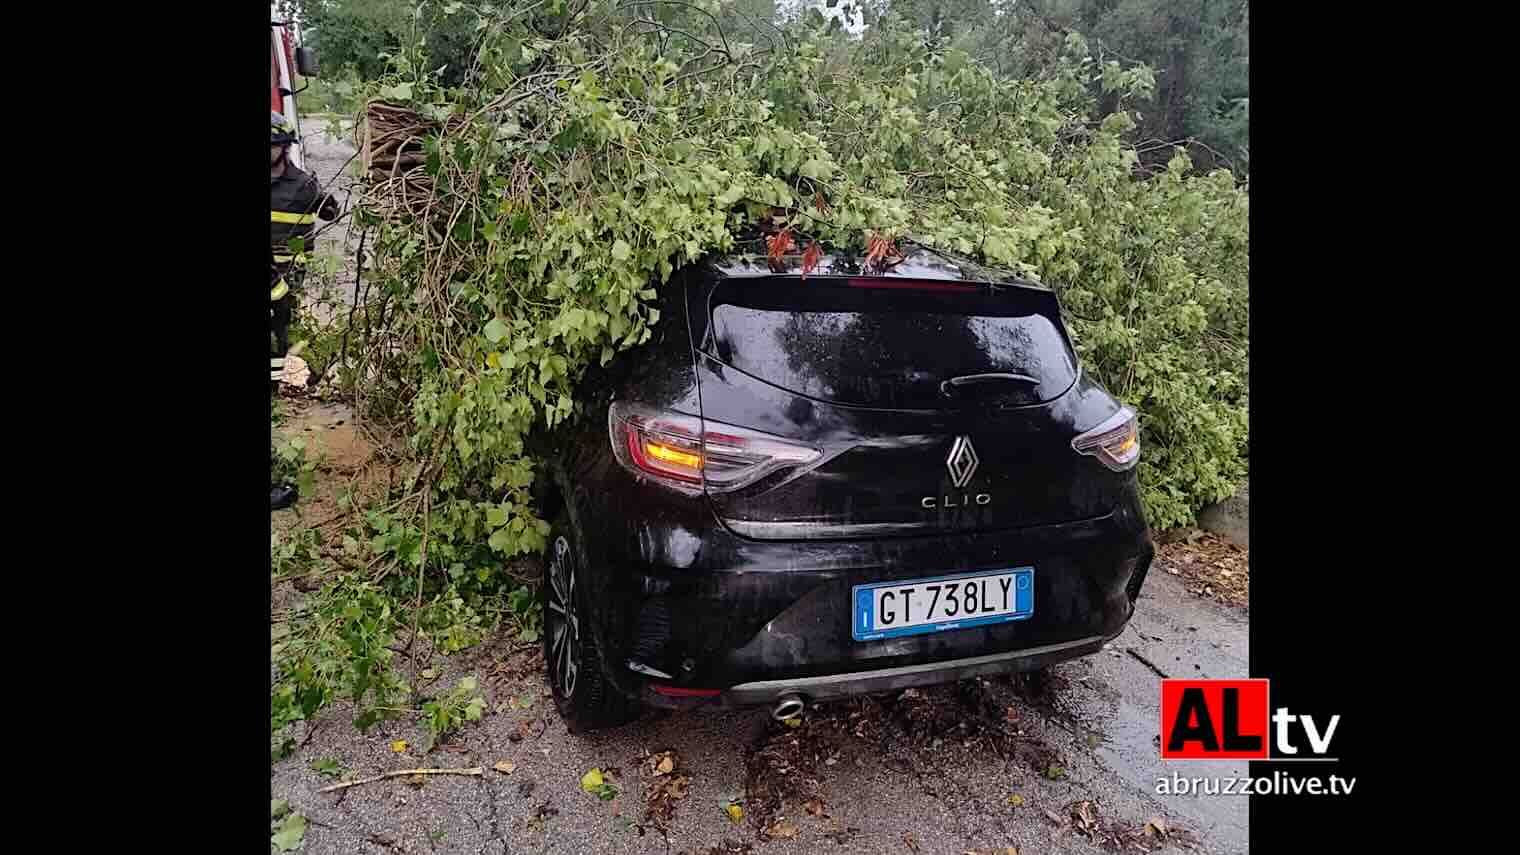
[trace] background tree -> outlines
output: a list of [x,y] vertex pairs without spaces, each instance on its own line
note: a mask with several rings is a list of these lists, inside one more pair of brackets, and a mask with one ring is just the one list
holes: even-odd
[[[1248,0],[862,0],[868,25],[894,14],[925,31],[927,38],[942,40],[946,49],[962,49],[1009,78],[1044,77],[1052,73],[1072,33],[1090,45],[1096,61],[1117,61],[1126,66],[1147,65],[1156,72],[1157,85],[1152,97],[1130,105],[1139,115],[1133,135],[1143,165],[1162,166],[1170,158],[1174,143],[1192,140],[1188,153],[1202,169],[1225,165],[1244,178],[1249,166]],[[1117,109],[1117,94],[1095,88],[1102,114]]]

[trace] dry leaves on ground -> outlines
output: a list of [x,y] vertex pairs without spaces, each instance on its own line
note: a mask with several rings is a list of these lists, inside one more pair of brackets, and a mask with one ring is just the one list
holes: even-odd
[[1160,570],[1183,579],[1190,593],[1236,608],[1249,609],[1249,554],[1247,550],[1210,533],[1199,530],[1189,530],[1184,532],[1169,533],[1161,538],[1153,572]]
[[765,829],[765,836],[772,839],[789,839],[797,836],[800,831],[799,827],[795,824],[786,819],[782,819],[775,822]]
[[815,770],[835,751],[826,734],[827,729],[820,722],[810,722],[796,728],[772,726],[768,737],[746,760],[746,805],[752,823],[758,829],[768,829],[788,806],[819,799],[821,786]]
[[1096,804],[1089,799],[1068,804],[1065,815],[1046,810],[1046,814],[1059,828],[1058,835],[1071,831],[1083,836],[1106,849],[1117,852],[1153,852],[1169,846],[1192,849],[1197,842],[1187,830],[1172,827],[1159,817],[1153,817],[1144,826],[1103,818]]
[[646,787],[646,802],[644,820],[664,832],[675,817],[677,803],[687,798],[690,780],[688,776],[678,773],[679,757],[674,751],[665,751],[649,756],[646,767],[653,778]]

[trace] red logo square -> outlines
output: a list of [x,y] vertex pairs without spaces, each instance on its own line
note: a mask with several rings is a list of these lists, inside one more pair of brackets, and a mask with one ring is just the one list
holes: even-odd
[[1269,755],[1269,683],[1268,679],[1208,680],[1162,679],[1161,684],[1161,755],[1163,759],[1267,759]]

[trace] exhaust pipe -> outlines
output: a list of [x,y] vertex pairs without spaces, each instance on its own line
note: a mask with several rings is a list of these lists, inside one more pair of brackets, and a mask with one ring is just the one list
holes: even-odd
[[802,697],[794,693],[787,693],[780,697],[772,711],[772,718],[778,721],[783,721],[799,715],[804,711],[806,704]]

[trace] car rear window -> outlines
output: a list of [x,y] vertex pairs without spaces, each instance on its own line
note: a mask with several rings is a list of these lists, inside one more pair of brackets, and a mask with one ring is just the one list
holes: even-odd
[[[873,408],[939,409],[980,402],[1012,407],[1045,402],[1063,394],[1077,378],[1076,359],[1060,327],[1054,296],[1034,289],[990,289],[925,282],[922,292],[906,282],[852,288],[849,281],[778,279],[721,282],[711,297],[707,352],[728,365],[793,392],[832,403]],[[948,397],[941,386],[947,380],[989,374],[1023,374],[1032,380],[958,385]]]

